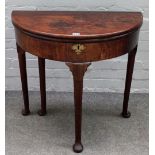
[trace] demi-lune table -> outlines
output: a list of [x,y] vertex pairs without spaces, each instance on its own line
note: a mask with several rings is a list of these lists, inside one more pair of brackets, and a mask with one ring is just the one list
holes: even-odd
[[38,57],[39,72],[40,80],[41,109],[38,113],[42,116],[46,114],[46,97],[45,74],[45,59],[47,59],[64,62],[66,63],[73,75],[74,87],[75,116],[75,143],[73,147],[74,152],[82,152],[83,148],[81,141],[82,100],[83,84],[83,78],[86,71],[91,62],[105,60],[123,55],[127,53],[128,57],[126,79],[123,104],[122,117],[129,118],[131,114],[128,110],[128,103],[135,58],[138,43],[139,31],[142,24],[143,18],[142,14],[139,12],[94,12],[82,11],[78,12],[70,11],[12,11],[12,22],[15,29],[16,41],[19,63],[23,95],[24,103],[24,108],[22,111],[23,116],[30,114],[29,105],[28,89],[27,80],[26,61],[25,52],[28,52]]

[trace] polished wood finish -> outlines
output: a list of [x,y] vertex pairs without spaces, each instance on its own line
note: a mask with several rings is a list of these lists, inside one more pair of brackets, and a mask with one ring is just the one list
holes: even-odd
[[74,96],[75,112],[75,144],[73,146],[73,150],[78,153],[82,152],[83,148],[83,146],[81,142],[81,128],[82,112],[82,99],[83,85],[83,81],[84,73],[85,73],[87,69],[90,64],[90,63],[77,64],[71,63],[66,63],[66,65],[70,68],[70,72],[71,71],[73,75],[74,87]]
[[[14,11],[12,14],[12,21],[15,26],[16,36],[16,40],[19,45],[24,49],[34,55],[48,59],[67,62],[89,62],[107,59],[113,58],[127,53],[133,49],[137,44],[138,40],[139,28],[142,23],[142,17],[141,13],[133,12],[77,12],[63,12],[35,11]],[[75,52],[73,52],[72,47],[76,43],[81,43],[86,47],[83,53],[77,56]],[[72,35],[72,33],[80,33],[80,35]],[[64,22],[67,22],[66,26],[65,26]]]
[[13,10],[12,15],[13,24],[20,29],[21,29],[26,32],[33,34],[37,36],[37,34],[39,38],[43,37],[47,39],[50,38],[50,39],[54,38],[63,39],[75,39],[74,33],[80,33],[80,35],[76,36],[76,39],[85,39],[100,38],[98,39],[118,36],[133,31],[137,29],[141,26],[142,22],[142,14],[138,12],[98,12],[100,11],[95,12],[91,12],[83,11],[79,12],[69,11],[14,11]]
[[26,51],[38,57],[40,81],[41,105],[41,111],[39,111],[40,116],[46,114],[46,94],[45,71],[45,59],[47,59],[65,62],[70,69],[73,75],[74,85],[75,118],[75,143],[73,147],[74,152],[80,152],[83,150],[83,146],[81,142],[81,132],[82,110],[82,102],[83,80],[84,74],[91,62],[114,58],[125,54],[129,54],[128,61],[123,106],[122,116],[126,118],[130,117],[130,113],[128,110],[128,103],[135,57],[138,43],[139,32],[143,19],[142,14],[138,12],[95,12],[81,11],[79,12],[67,11],[12,11],[12,23],[14,25],[18,52],[23,92],[25,108],[24,115],[29,113],[26,66],[25,57],[25,51]]
[[77,55],[72,49],[72,46],[76,44],[77,43],[71,43],[67,42],[67,43],[55,41],[43,40],[38,38],[32,37],[27,34],[24,33],[20,30],[16,28],[16,40],[19,45],[24,49],[30,53],[39,57],[54,60],[68,62],[82,63],[83,62],[89,62],[101,60],[108,59],[123,55],[129,52],[130,51],[137,45],[138,39],[139,30],[136,31],[125,35],[126,36],[119,36],[119,38],[110,40],[103,41],[92,43],[80,43],[86,47],[82,54]]
[[128,104],[130,91],[132,78],[133,71],[134,67],[134,63],[137,50],[137,45],[128,55],[128,62],[127,66],[126,79],[125,88],[124,95],[123,108],[122,115],[124,118],[128,118],[132,115],[131,114],[128,110]]
[[38,57],[39,72],[40,82],[40,88],[41,102],[41,110],[38,111],[38,113],[40,116],[44,116],[46,113],[46,89],[45,74],[45,59],[43,58]]
[[27,78],[26,63],[25,55],[25,51],[23,50],[17,45],[17,49],[18,55],[19,64],[21,79],[22,89],[23,93],[24,105],[24,109],[22,110],[22,114],[25,115],[25,116],[30,114],[29,105],[28,89]]

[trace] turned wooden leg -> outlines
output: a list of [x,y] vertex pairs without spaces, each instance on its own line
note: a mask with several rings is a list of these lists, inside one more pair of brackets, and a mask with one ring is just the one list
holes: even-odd
[[78,153],[82,152],[83,148],[83,146],[81,142],[81,129],[82,113],[82,99],[83,85],[83,81],[84,73],[86,72],[87,68],[90,64],[90,63],[79,64],[67,63],[65,64],[70,68],[70,72],[71,71],[73,75],[74,87],[74,96],[75,112],[75,145],[74,143],[73,148],[74,152]]
[[21,79],[22,89],[23,93],[24,105],[24,109],[22,110],[22,114],[25,115],[26,115],[30,114],[29,105],[28,89],[27,78],[26,64],[25,51],[23,50],[17,45],[17,49],[19,62],[20,73]]
[[45,74],[45,59],[43,58],[38,57],[39,72],[40,80],[40,88],[41,102],[41,108],[38,112],[39,115],[42,116],[46,115],[46,89]]
[[128,110],[128,104],[130,91],[132,79],[132,76],[134,67],[135,57],[137,50],[137,45],[128,55],[128,62],[127,67],[126,80],[125,87],[124,96],[123,105],[123,109],[122,113],[121,113],[124,118],[128,118],[132,115],[131,114]]

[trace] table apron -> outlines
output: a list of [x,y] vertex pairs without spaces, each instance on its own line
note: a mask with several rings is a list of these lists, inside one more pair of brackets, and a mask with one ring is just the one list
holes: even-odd
[[[32,54],[42,58],[59,61],[68,62],[78,63],[87,62],[97,61],[101,60],[108,59],[120,56],[130,52],[131,51],[135,48],[138,42],[139,32],[139,30],[135,31],[131,33],[131,32],[125,35],[118,37],[115,39],[111,39],[104,41],[100,42],[88,43],[78,43],[80,44],[74,43],[68,43],[46,40],[40,39],[36,37],[31,36],[25,33],[17,28],[15,28],[16,40],[17,44],[25,51]],[[81,48],[80,52],[78,52],[78,49],[73,50],[74,45],[78,47],[84,47],[84,49]]]

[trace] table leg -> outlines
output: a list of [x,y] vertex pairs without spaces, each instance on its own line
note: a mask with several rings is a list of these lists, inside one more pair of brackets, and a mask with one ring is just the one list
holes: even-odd
[[74,143],[73,148],[74,152],[78,153],[82,152],[83,148],[83,146],[81,142],[81,129],[82,113],[82,99],[83,85],[83,81],[84,73],[86,72],[87,68],[90,64],[91,63],[86,63],[82,64],[78,63],[79,64],[67,63],[65,64],[70,68],[70,72],[71,71],[73,75],[74,87],[74,96],[75,112],[75,145]]
[[28,89],[27,78],[26,64],[25,51],[19,47],[17,44],[17,48],[19,63],[20,72],[21,80],[23,94],[24,104],[24,109],[22,110],[22,114],[24,115],[28,115],[30,114],[29,105]]
[[39,115],[42,116],[46,115],[46,89],[45,74],[45,59],[43,58],[38,57],[39,72],[40,80],[40,88],[41,102],[41,108],[38,112]]
[[127,66],[126,81],[125,86],[124,97],[123,106],[123,110],[121,114],[124,118],[128,118],[132,115],[131,114],[128,110],[128,104],[130,91],[132,79],[132,76],[134,67],[135,57],[137,50],[137,45],[128,55],[128,62]]

